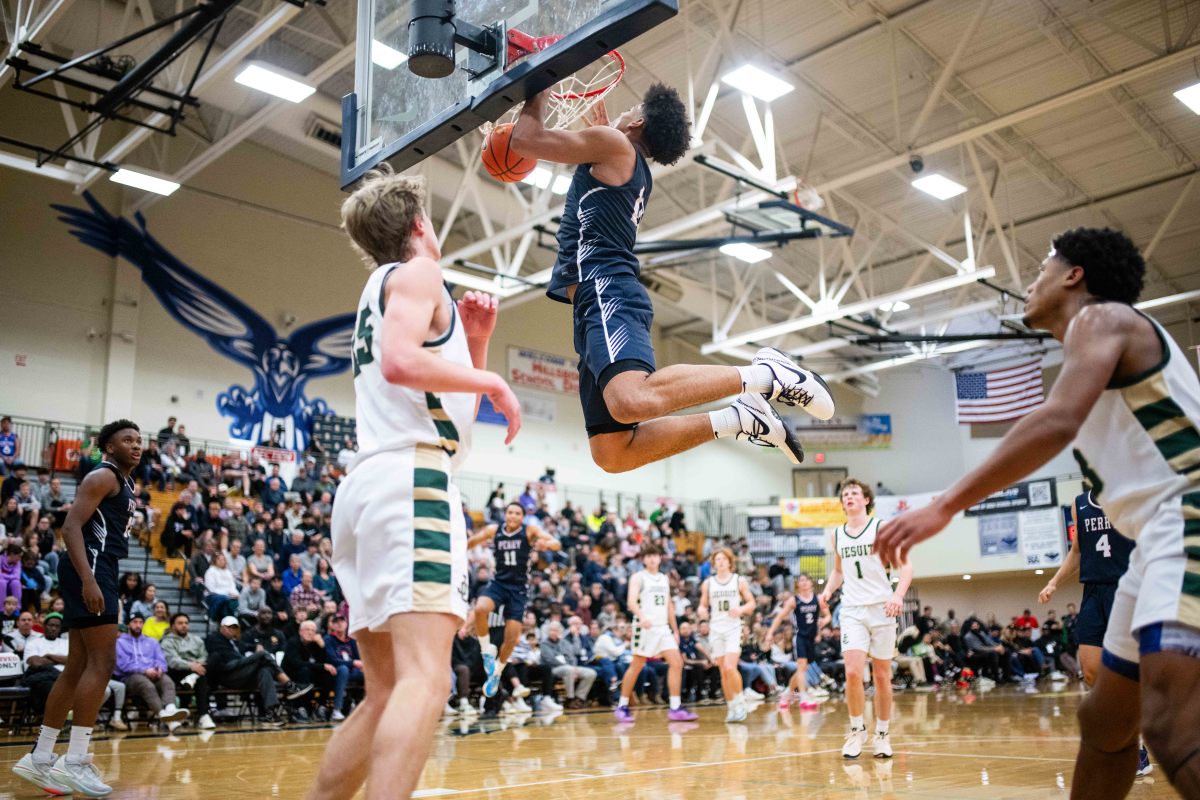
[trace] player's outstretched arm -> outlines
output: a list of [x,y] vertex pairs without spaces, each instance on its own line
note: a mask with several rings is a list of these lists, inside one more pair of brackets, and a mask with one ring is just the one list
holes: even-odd
[[[388,277],[384,288],[385,302],[381,349],[381,373],[388,382],[427,392],[465,392],[488,395],[496,409],[508,420],[507,445],[516,436],[521,424],[519,402],[501,376],[477,367],[464,367],[435,356],[424,347],[443,296],[443,280],[440,266],[431,258],[417,257],[396,268]],[[491,325],[495,326],[493,308]]]
[[1079,545],[1080,534],[1074,505],[1072,505],[1072,516],[1075,523],[1076,534],[1072,541],[1070,549],[1059,568],[1038,595],[1039,603],[1043,604],[1048,603],[1056,591],[1060,583],[1074,576],[1079,571],[1081,556]]
[[466,546],[468,550],[472,549],[486,543],[494,538],[499,526],[494,523],[483,528],[478,532],[469,537]]
[[1130,334],[1132,320],[1118,309],[1108,309],[1102,304],[1086,307],[1076,315],[1065,334],[1063,369],[1045,404],[1019,421],[984,462],[925,507],[905,513],[881,525],[876,547],[886,562],[896,563],[904,561],[910,548],[943,530],[955,514],[995,492],[1012,485],[1045,464],[1070,443],[1111,379]]
[[77,494],[62,527],[62,535],[71,563],[82,582],[84,602],[89,612],[99,615],[104,611],[104,599],[86,555],[82,526],[95,512],[101,502],[119,491],[118,479],[110,469],[96,469],[89,473],[78,487]]
[[529,525],[527,528],[527,535],[532,546],[536,549],[541,550],[560,551],[562,548],[561,542],[553,536],[536,525]]
[[509,138],[512,149],[523,156],[565,164],[601,164],[617,168],[624,166],[626,172],[631,169],[635,158],[633,146],[625,135],[618,130],[607,125],[595,124],[580,131],[545,129],[544,121],[547,93],[542,93],[525,103]]

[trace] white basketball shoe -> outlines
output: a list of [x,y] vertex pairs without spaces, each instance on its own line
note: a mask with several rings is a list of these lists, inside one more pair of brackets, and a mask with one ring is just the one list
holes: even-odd
[[835,406],[827,384],[818,374],[802,367],[782,352],[774,348],[764,347],[758,351],[752,363],[756,365],[765,365],[772,371],[774,378],[772,390],[767,398],[789,406],[799,407],[819,420],[828,420],[835,414]]
[[735,438],[761,446],[780,448],[794,464],[801,464],[804,458],[803,448],[779,415],[763,395],[756,392],[748,392],[741,395],[732,406],[738,415],[742,430]]

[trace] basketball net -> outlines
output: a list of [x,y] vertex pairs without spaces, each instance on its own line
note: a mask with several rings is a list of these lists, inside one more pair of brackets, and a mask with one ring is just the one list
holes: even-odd
[[809,211],[818,211],[824,206],[824,202],[816,190],[812,187],[802,180],[798,180],[796,188],[792,192],[792,202],[797,205]]
[[[581,118],[606,97],[620,82],[625,71],[625,61],[618,51],[612,50],[604,55],[595,63],[559,81],[552,89],[549,95],[544,126],[549,129],[566,129]],[[508,31],[508,69],[514,66],[527,56],[543,51],[560,40],[562,36],[531,37],[517,29]],[[501,121],[514,123],[524,103],[514,107]],[[491,130],[491,124],[484,127],[485,134]]]

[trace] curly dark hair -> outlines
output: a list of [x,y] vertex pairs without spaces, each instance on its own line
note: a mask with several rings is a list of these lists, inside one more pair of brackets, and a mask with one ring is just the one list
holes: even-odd
[[656,82],[647,91],[642,100],[642,112],[644,120],[640,142],[651,159],[660,164],[671,165],[679,161],[690,147],[690,124],[686,108],[676,89]]
[[104,451],[106,445],[111,438],[118,432],[125,429],[131,429],[140,432],[140,428],[132,421],[125,419],[118,419],[103,426],[100,431],[97,437],[97,445],[101,451]]
[[1135,244],[1122,232],[1108,228],[1088,228],[1080,227],[1063,232],[1052,240],[1053,249],[1059,258],[1084,270],[1084,282],[1089,293],[1103,299],[1132,305],[1137,300],[1144,285],[1145,263]]

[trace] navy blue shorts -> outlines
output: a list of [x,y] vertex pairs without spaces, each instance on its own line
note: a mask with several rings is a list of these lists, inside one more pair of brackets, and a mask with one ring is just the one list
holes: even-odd
[[105,552],[93,557],[91,550],[85,550],[87,558],[103,595],[105,604],[103,612],[99,615],[89,612],[84,602],[81,579],[69,557],[65,555],[59,561],[58,570],[59,590],[64,602],[64,616],[68,629],[86,628],[109,624],[117,624],[119,616],[118,578],[119,570],[119,558]]
[[1082,600],[1075,627],[1075,636],[1078,644],[1098,647],[1102,647],[1105,633],[1112,610],[1117,587],[1117,583],[1085,583]]
[[810,663],[815,663],[817,659],[817,655],[814,640],[797,636],[794,640],[794,645],[793,660],[805,659]]
[[646,290],[635,276],[623,275],[598,279],[578,284],[574,300],[574,347],[580,358],[580,399],[589,436],[635,429],[637,423],[622,423],[613,418],[604,400],[603,392],[609,381],[618,374],[630,371],[655,372],[655,359],[651,336],[651,328],[654,314],[651,300]]
[[525,585],[518,586],[493,580],[480,592],[480,596],[491,598],[497,610],[503,608],[503,619],[508,620],[523,621],[528,595],[528,591]]

